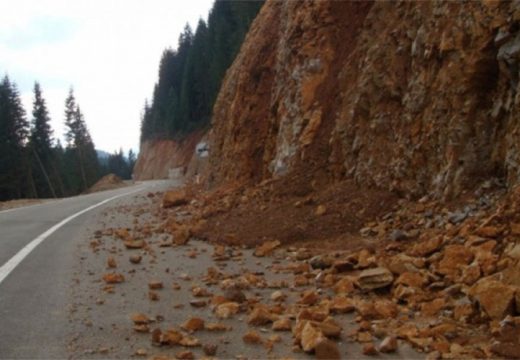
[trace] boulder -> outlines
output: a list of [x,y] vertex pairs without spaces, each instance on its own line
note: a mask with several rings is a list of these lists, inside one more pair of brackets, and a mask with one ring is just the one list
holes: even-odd
[[317,359],[321,359],[325,360],[328,359],[332,360],[337,359],[341,359],[341,355],[338,347],[336,343],[328,339],[322,339],[315,347],[315,356]]
[[188,203],[189,201],[187,194],[187,192],[183,189],[179,189],[181,190],[168,191],[164,194],[162,203],[162,207],[165,208],[169,208],[184,205]]
[[393,283],[394,278],[391,272],[388,269],[381,267],[376,268],[365,270],[361,272],[357,279],[357,284],[360,289],[365,290],[372,290],[385,287]]
[[514,308],[515,296],[515,289],[511,286],[489,277],[480,280],[470,289],[469,294],[471,297],[477,300],[481,307],[491,319],[500,320],[504,318],[507,314],[512,314]]

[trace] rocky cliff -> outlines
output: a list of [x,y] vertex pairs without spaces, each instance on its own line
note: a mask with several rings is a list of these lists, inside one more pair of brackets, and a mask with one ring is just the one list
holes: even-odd
[[135,180],[167,179],[171,169],[182,167],[187,167],[195,152],[196,145],[203,136],[203,131],[198,131],[190,135],[181,141],[171,140],[161,140],[147,141],[141,144],[140,148],[140,152],[134,168],[133,175]]
[[310,173],[316,179],[353,179],[359,184],[377,187],[413,197],[429,193],[439,198],[454,197],[490,176],[498,176],[511,185],[518,183],[519,171],[518,71],[520,48],[520,5],[516,2],[489,1],[464,3],[454,2],[367,2],[317,1],[295,2],[268,1],[253,24],[238,56],[226,76],[214,109],[213,126],[210,135],[211,150],[208,177],[211,185],[229,180],[252,183],[290,173]]

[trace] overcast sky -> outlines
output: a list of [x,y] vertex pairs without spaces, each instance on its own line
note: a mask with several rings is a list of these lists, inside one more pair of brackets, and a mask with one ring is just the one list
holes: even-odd
[[0,2],[0,75],[8,74],[19,87],[29,120],[32,106],[32,92],[34,81],[39,81],[49,108],[56,139],[63,137],[64,103],[69,88],[73,86],[76,98],[85,116],[87,124],[97,148],[112,152],[122,147],[126,151],[131,148],[138,151],[140,116],[145,98],[150,98],[157,78],[158,66],[162,51],[167,47],[176,47],[178,37],[187,21],[194,29],[200,17],[206,20],[209,11],[214,0],[21,0]]

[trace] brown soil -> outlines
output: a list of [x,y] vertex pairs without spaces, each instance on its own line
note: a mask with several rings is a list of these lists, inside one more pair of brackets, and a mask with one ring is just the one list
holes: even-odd
[[90,193],[108,190],[115,189],[121,187],[126,186],[122,179],[117,176],[113,174],[108,174],[102,178],[86,191],[86,193]]

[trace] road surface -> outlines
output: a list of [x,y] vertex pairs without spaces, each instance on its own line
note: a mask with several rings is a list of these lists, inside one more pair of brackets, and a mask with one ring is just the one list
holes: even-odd
[[[67,294],[70,287],[73,267],[78,260],[75,253],[78,243],[84,239],[88,220],[111,205],[131,203],[133,197],[140,193],[162,190],[173,184],[168,181],[150,181],[119,189],[68,198],[37,205],[13,209],[0,212],[0,358],[67,358],[67,336],[70,331],[67,310],[70,305]],[[42,240],[41,235],[64,220],[90,207],[98,205],[107,199],[111,200],[71,219]],[[35,241],[40,243],[22,259],[20,253],[22,249],[30,249]],[[11,259],[11,266],[5,267]]]

